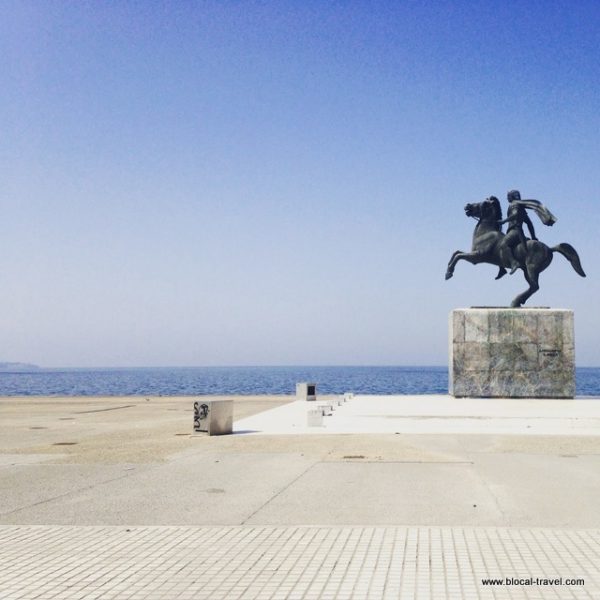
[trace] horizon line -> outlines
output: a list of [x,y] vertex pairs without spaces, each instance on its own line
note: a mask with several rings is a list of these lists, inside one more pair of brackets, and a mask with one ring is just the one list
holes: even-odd
[[[52,366],[44,366],[32,363],[28,363],[12,361],[9,363],[5,362],[0,364],[21,365],[32,368],[35,370],[67,370],[71,369],[75,370],[94,369],[104,370],[107,369],[168,369],[227,368],[437,368],[449,368],[448,365],[432,364],[234,364],[212,365],[153,365],[103,366],[99,365],[81,366],[68,365]],[[576,368],[600,368],[600,366],[594,365],[575,365]],[[4,373],[12,372],[8,370]],[[3,372],[0,367],[0,373]]]

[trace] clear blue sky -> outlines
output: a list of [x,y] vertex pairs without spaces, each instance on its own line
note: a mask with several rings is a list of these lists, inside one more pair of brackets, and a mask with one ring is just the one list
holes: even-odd
[[0,3],[0,160],[3,233],[0,306],[3,360],[34,362],[44,366],[93,366],[335,364],[447,364],[447,315],[454,307],[507,304],[526,285],[520,273],[494,282],[495,267],[460,264],[452,281],[443,281],[447,262],[454,249],[469,250],[474,222],[463,215],[463,204],[497,194],[506,208],[506,191],[515,188],[546,203],[559,219],[552,229],[536,221],[538,236],[548,243],[571,242],[578,250],[589,278],[581,279],[560,255],[541,277],[541,291],[528,303],[575,309],[578,365],[599,365],[600,297],[597,268],[600,227],[600,7],[596,1],[418,2],[49,2],[7,1]]

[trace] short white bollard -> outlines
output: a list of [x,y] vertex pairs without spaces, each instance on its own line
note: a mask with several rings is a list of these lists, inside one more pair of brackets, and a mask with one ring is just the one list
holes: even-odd
[[307,411],[307,427],[319,427],[323,426],[323,411],[320,409],[311,409]]
[[330,403],[326,402],[320,402],[316,404],[316,407],[320,410],[321,410],[323,416],[327,416],[331,415],[333,411],[333,407]]

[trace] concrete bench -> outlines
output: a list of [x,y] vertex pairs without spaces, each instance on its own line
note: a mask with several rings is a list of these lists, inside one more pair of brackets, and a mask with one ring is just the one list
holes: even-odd
[[312,401],[316,401],[317,394],[316,391],[317,386],[316,383],[308,383],[302,382],[296,384],[296,396],[298,400]]
[[233,400],[199,400],[194,402],[193,406],[194,414],[194,433],[202,433],[210,436],[231,434],[233,421]]

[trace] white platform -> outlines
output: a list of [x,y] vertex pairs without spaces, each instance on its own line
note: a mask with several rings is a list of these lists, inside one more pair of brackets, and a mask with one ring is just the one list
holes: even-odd
[[582,398],[571,400],[454,398],[447,395],[410,395],[378,396],[359,395],[335,408],[331,416],[324,417],[322,427],[307,427],[307,411],[315,406],[311,402],[297,401],[234,422],[234,433],[256,434],[391,433],[422,434],[515,434],[538,435],[600,435],[600,398]]

